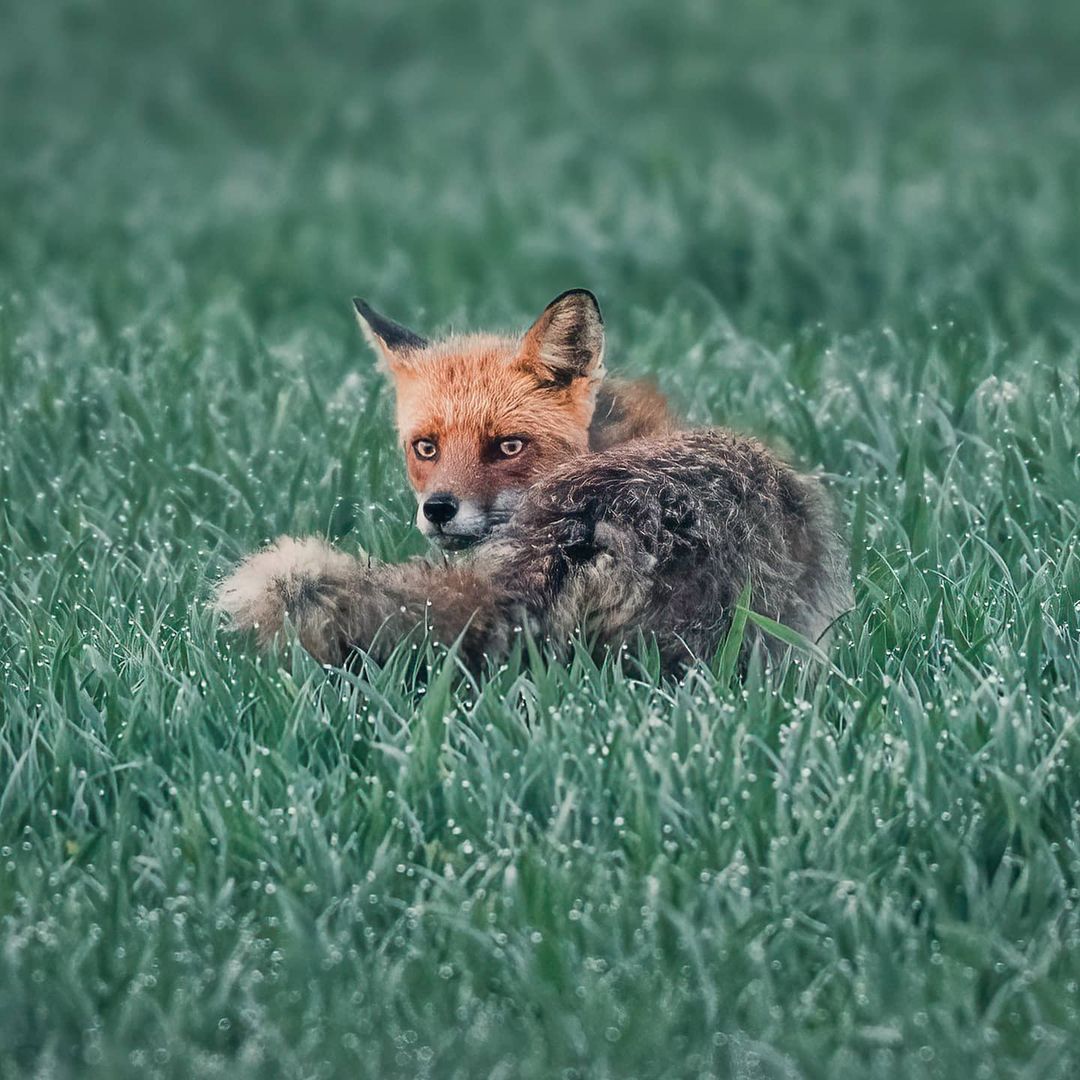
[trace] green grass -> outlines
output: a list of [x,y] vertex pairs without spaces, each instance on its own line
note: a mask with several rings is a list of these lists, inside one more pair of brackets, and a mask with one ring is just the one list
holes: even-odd
[[[18,1077],[726,1078],[1073,1077],[1080,1057],[1080,7],[1062,2],[663,3],[146,3],[61,0],[11,7],[0,49],[0,1075]],[[354,293],[422,330],[523,325],[558,291],[583,284],[598,292],[608,317],[613,371],[653,374],[693,418],[760,432],[827,474],[850,527],[857,596],[822,679],[800,661],[734,685],[722,656],[676,683],[657,680],[647,651],[598,668],[582,655],[565,668],[526,653],[474,684],[442,656],[421,685],[406,654],[368,678],[329,678],[298,650],[266,659],[221,632],[206,603],[212,580],[240,554],[283,531],[322,533],[390,559],[420,551],[383,387],[349,314]]]

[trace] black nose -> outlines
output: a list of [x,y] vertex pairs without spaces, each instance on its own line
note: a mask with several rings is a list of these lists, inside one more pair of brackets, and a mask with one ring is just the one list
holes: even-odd
[[423,514],[432,524],[443,525],[450,521],[456,514],[459,506],[457,499],[450,492],[440,492],[430,496],[423,502]]

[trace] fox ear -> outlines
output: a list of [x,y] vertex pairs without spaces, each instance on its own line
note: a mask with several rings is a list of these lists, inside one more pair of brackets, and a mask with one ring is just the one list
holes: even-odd
[[377,312],[362,299],[353,297],[353,303],[362,332],[369,343],[386,366],[392,370],[411,353],[424,349],[428,343],[425,339]]
[[592,293],[583,289],[574,289],[563,293],[551,302],[525,335],[522,345],[522,359],[528,366],[540,369],[554,384],[564,386],[579,378],[597,381],[603,376],[604,326],[598,302]]

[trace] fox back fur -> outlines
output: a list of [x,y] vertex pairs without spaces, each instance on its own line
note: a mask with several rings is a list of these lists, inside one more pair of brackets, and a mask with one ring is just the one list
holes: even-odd
[[452,564],[418,560],[392,565],[346,555],[318,539],[282,539],[243,562],[218,588],[217,604],[237,630],[253,630],[266,645],[290,622],[304,647],[321,663],[341,666],[355,650],[383,660],[406,635],[422,627],[445,644],[458,641],[463,659],[474,668],[506,654],[522,630],[560,646],[582,631],[600,648],[619,647],[643,634],[655,639],[666,670],[711,653],[726,634],[740,594],[749,582],[752,608],[818,642],[852,602],[847,557],[828,499],[816,478],[800,474],[756,440],[719,429],[679,430],[660,393],[646,384],[603,381],[603,323],[593,294],[576,289],[556,299],[522,338],[470,337],[431,344],[356,301],[362,327],[396,382],[399,429],[418,501],[418,523],[439,546],[467,551]]

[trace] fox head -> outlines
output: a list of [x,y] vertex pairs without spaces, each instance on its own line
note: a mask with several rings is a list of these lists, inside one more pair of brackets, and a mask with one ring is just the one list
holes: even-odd
[[528,486],[556,464],[587,451],[590,424],[603,371],[604,325],[595,296],[578,288],[559,295],[522,336],[467,335],[431,342],[379,314],[360,298],[353,301],[363,331],[392,380],[396,399],[396,418],[411,483],[418,499],[417,523],[422,532],[443,549],[460,549],[478,541],[512,515]]

